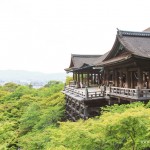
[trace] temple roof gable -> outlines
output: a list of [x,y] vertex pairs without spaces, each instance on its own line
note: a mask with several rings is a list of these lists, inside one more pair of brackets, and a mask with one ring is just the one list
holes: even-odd
[[116,39],[113,46],[111,50],[107,56],[103,61],[107,61],[111,59],[113,59],[120,56],[119,54],[128,53],[130,56],[131,54],[133,55],[146,58],[150,58],[150,32],[140,32],[126,31],[118,30],[117,32]]

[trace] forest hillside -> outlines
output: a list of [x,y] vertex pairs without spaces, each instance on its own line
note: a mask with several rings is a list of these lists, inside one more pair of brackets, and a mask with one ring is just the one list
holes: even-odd
[[146,105],[140,102],[124,105],[118,105],[103,107],[102,110],[101,115],[87,120],[80,120],[76,122],[67,121],[65,117],[65,103],[64,96],[61,92],[64,86],[62,82],[50,81],[45,87],[38,89],[34,89],[30,86],[23,86],[12,83],[8,83],[0,87],[0,150],[7,150],[5,149],[14,150],[146,150],[150,149],[150,103],[146,104]]

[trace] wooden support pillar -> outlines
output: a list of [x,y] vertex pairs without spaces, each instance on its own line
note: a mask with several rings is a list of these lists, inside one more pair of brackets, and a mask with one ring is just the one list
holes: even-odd
[[75,75],[73,71],[73,80],[75,80]]
[[75,101],[75,105],[74,110],[75,110],[74,115],[76,121],[78,115],[77,112],[77,101]]
[[112,86],[114,86],[115,82],[115,71],[113,69],[112,78]]
[[129,73],[128,69],[126,69],[126,88],[130,88],[130,71]]
[[114,86],[116,86],[117,87],[118,85],[117,82],[118,84],[117,80],[118,82],[117,70],[114,70]]
[[84,106],[84,119],[88,119],[88,107],[86,106]]
[[89,73],[87,73],[87,85],[89,88]]
[[80,82],[80,73],[78,73],[78,82]]
[[119,76],[118,74],[118,87],[122,87],[119,85],[121,85],[120,80],[121,74],[120,73],[120,69],[118,72]]
[[110,71],[106,70],[106,75],[105,82],[106,80],[105,85],[107,86],[109,81],[108,80],[109,72]]
[[106,70],[104,70],[103,75],[103,79],[102,84],[105,85],[106,75]]
[[89,75],[90,77],[91,84],[89,81],[89,85],[93,84],[93,73],[92,73]]
[[98,73],[98,85],[102,84],[100,83],[101,81],[100,77],[100,73]]
[[94,84],[96,84],[96,74],[94,72]]
[[81,104],[79,101],[79,115],[80,115],[82,111]]
[[143,88],[143,70],[142,72],[141,68],[138,68],[137,72],[138,80],[138,84],[137,85],[140,89]]
[[120,80],[119,78],[120,82],[120,87],[123,87],[123,82],[122,81],[123,73],[121,69],[120,74]]
[[107,87],[108,83],[108,70],[107,69],[104,71],[104,75],[103,79],[104,81],[103,80],[104,85],[106,85]]
[[76,81],[76,76],[75,72],[73,72],[74,76],[74,81]]
[[78,87],[80,87],[80,73],[78,71],[78,81],[77,84],[78,82]]
[[96,84],[94,82],[95,75],[96,74],[92,73],[92,84]]
[[148,87],[150,90],[150,70],[148,73]]
[[77,83],[77,73],[75,73],[75,80]]
[[133,88],[133,81],[134,83],[133,78],[133,73],[135,72],[131,71],[130,74],[130,78],[131,88]]
[[73,108],[72,110],[73,105],[73,101],[72,100],[70,106],[71,108],[70,113],[71,119],[73,116]]
[[87,81],[86,82],[87,78],[87,74],[85,72],[84,77],[84,83],[86,87],[86,83]]
[[83,72],[81,75],[82,83],[83,85]]
[[92,81],[93,79],[92,84],[95,84],[95,74],[93,72],[92,77]]
[[84,83],[86,87],[86,83],[87,75],[88,74],[84,73]]

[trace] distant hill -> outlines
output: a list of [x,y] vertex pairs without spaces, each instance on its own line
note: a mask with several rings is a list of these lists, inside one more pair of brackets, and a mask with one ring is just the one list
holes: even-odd
[[42,82],[46,82],[52,80],[54,80],[65,81],[66,75],[65,71],[64,73],[53,73],[49,74],[38,72],[27,71],[19,70],[0,70],[0,81],[11,82],[15,81],[26,82],[35,82],[37,81]]

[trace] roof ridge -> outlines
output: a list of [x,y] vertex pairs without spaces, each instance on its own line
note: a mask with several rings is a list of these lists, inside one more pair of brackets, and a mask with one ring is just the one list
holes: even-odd
[[118,30],[117,33],[117,35],[122,36],[131,36],[144,37],[150,37],[150,32],[144,32],[146,31],[142,32],[130,31]]

